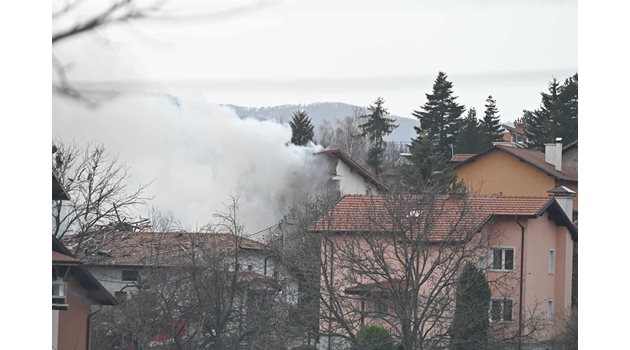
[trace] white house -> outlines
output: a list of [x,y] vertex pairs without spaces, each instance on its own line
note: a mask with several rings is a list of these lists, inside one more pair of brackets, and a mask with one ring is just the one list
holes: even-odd
[[339,192],[339,197],[349,194],[378,194],[388,191],[387,186],[377,178],[374,174],[354,160],[348,155],[340,149],[331,149],[315,153],[316,156],[326,157],[330,168],[331,179],[334,185],[334,189]]
[[259,279],[275,279],[281,287],[280,293],[288,304],[297,304],[297,285],[284,267],[278,263],[278,259],[267,245],[244,237],[240,237],[227,233],[122,232],[110,233],[116,237],[109,237],[96,254],[86,259],[85,266],[106,289],[118,298],[126,298],[129,293],[134,291],[149,267],[168,268],[179,264],[186,255],[191,253],[191,249],[203,249],[219,253],[226,253],[225,263],[232,270],[236,269],[250,278]]

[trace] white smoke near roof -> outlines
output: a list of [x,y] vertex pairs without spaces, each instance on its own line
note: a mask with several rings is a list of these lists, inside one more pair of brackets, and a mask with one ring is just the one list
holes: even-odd
[[103,143],[108,151],[131,168],[132,186],[152,182],[147,193],[153,197],[151,204],[163,211],[169,211],[189,229],[196,229],[211,221],[213,213],[223,210],[231,195],[239,196],[240,218],[247,232],[253,232],[277,223],[291,203],[305,193],[314,193],[324,182],[327,174],[322,161],[311,155],[321,148],[317,146],[298,147],[290,144],[291,131],[288,125],[275,122],[240,118],[228,107],[207,104],[200,96],[182,99],[163,95],[146,95],[122,97],[105,103],[97,109],[86,107],[74,101],[59,99],[53,100],[53,137],[80,145],[90,142]]

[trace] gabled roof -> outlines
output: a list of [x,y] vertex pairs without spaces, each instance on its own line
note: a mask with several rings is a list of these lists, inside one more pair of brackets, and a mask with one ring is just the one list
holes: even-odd
[[345,163],[351,168],[360,174],[370,182],[382,190],[388,191],[389,189],[384,183],[377,179],[373,173],[362,166],[343,151],[340,149],[331,149],[314,153],[314,155],[335,155]]
[[74,257],[60,253],[54,250],[52,252],[52,264],[55,265],[78,265],[82,262]]
[[463,161],[455,164],[454,167],[456,169],[472,162],[495,150],[504,152],[516,158],[533,166],[551,176],[559,180],[562,180],[574,182],[578,182],[578,172],[576,168],[564,165],[562,167],[562,171],[556,171],[554,165],[545,162],[545,157],[544,153],[538,151],[500,145],[494,145],[494,146]]
[[[119,232],[109,232],[106,239],[101,240],[98,253],[91,255],[85,259],[86,265],[97,266],[171,266],[176,265],[188,258],[193,246],[218,252],[233,252],[237,245],[239,249],[247,251],[262,251],[270,249],[267,245],[244,237],[238,237],[229,233],[185,232]],[[73,242],[70,238],[67,243],[72,246]]]
[[[558,222],[568,227],[574,239],[577,239],[577,230],[559,205],[553,198],[531,197],[471,197],[464,195],[450,195],[429,199],[420,195],[410,195],[404,198],[384,195],[346,195],[339,200],[334,207],[315,221],[309,228],[310,232],[340,233],[363,232],[390,232],[395,230],[416,231],[426,230],[430,240],[452,239],[453,235],[478,230],[493,217],[524,217],[535,218],[547,212]],[[409,217],[418,217],[416,222],[409,221]],[[408,211],[407,217],[400,217]]]
[[116,305],[116,300],[102,285],[85,267],[81,266],[82,262],[78,259],[64,246],[62,242],[53,236],[52,237],[52,265],[55,266],[61,265],[66,266],[71,266],[69,272],[69,276],[75,279],[85,291],[87,297],[92,300],[101,305]]

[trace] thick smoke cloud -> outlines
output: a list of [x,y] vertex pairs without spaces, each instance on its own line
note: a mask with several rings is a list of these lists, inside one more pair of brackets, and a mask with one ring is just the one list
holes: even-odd
[[[106,103],[96,109],[83,106],[75,101],[56,99],[53,103],[53,137],[80,145],[90,142],[103,143],[108,151],[119,156],[119,160],[131,168],[132,186],[152,182],[147,193],[153,197],[151,204],[163,211],[170,211],[188,229],[196,229],[211,221],[213,213],[222,210],[232,194],[240,197],[240,218],[247,232],[254,232],[277,223],[290,204],[305,193],[312,193],[325,181],[326,175],[322,160],[312,154],[317,150],[317,146],[299,147],[289,144],[291,133],[289,126],[275,122],[239,118],[230,108],[206,103],[201,97],[178,98],[164,95],[126,96]],[[146,207],[139,214],[146,215]]]

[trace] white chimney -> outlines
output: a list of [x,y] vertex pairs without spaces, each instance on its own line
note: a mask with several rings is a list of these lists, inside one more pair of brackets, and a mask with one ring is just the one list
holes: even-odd
[[556,171],[561,171],[562,161],[562,138],[556,138],[555,143],[551,143],[545,144],[545,162],[554,166]]
[[563,210],[566,214],[570,220],[573,220],[573,203],[576,192],[572,190],[565,186],[558,186],[548,191],[550,197],[553,197]]

